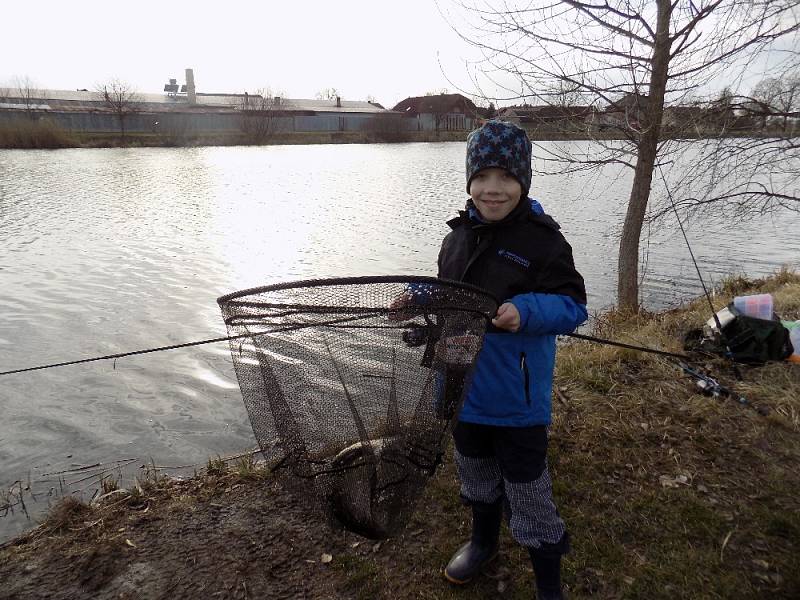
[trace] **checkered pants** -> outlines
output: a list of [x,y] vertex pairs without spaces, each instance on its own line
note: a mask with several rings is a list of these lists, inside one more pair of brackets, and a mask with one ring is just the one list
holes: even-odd
[[509,526],[514,539],[523,546],[536,549],[541,547],[566,544],[566,527],[558,512],[553,499],[551,481],[546,461],[547,431],[545,426],[519,428],[490,426],[459,422],[453,432],[456,447],[455,458],[461,485],[461,495],[467,503],[476,502],[491,504],[503,498],[509,518]]

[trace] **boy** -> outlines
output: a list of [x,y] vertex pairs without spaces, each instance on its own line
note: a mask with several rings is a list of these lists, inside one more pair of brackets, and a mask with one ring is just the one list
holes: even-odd
[[507,122],[489,121],[468,137],[466,164],[468,200],[466,209],[447,224],[453,229],[443,241],[438,260],[439,277],[471,283],[492,292],[502,303],[487,332],[454,433],[455,455],[463,501],[472,508],[472,539],[457,550],[443,573],[451,583],[466,584],[496,555],[503,508],[507,510],[512,536],[530,552],[539,599],[561,599],[560,559],[569,549],[569,536],[554,504],[546,460],[547,428],[551,420],[551,395],[557,335],[569,333],[587,319],[585,284],[574,266],[571,248],[559,231],[559,226],[528,194],[531,182],[531,144],[525,131]]

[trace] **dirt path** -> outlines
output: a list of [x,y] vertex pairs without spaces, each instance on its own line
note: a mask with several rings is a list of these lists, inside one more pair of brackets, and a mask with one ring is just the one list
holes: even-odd
[[304,513],[278,485],[264,480],[257,485],[222,481],[210,490],[199,488],[196,482],[178,484],[168,492],[162,490],[139,502],[124,501],[130,506],[102,509],[95,516],[76,504],[71,509],[72,514],[62,514],[61,532],[38,531],[0,553],[0,599],[145,598],[345,598],[336,589],[343,587],[343,575],[320,560],[323,554],[338,555],[348,544],[347,535],[333,533],[316,517]]
[[468,600],[498,597],[499,588],[508,599],[530,597],[531,568],[512,568],[509,563],[520,562],[520,552],[512,542],[501,549],[497,563],[465,590],[452,587],[440,574],[453,549],[468,536],[465,509],[459,501],[453,464],[447,464],[427,488],[406,530],[396,537],[378,542],[344,531],[331,531],[322,517],[305,509],[262,470],[243,476],[234,470],[212,474],[206,473],[186,481],[162,480],[144,483],[142,492],[111,492],[101,504],[88,506],[77,501],[58,504],[41,527],[0,546],[0,600],[146,599],[267,598],[271,599],[364,600],[419,598]]

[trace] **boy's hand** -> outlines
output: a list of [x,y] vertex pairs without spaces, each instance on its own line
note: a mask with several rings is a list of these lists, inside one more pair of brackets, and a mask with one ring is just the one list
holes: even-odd
[[492,324],[496,327],[509,331],[513,333],[519,330],[521,322],[519,312],[512,302],[506,302],[499,307],[496,315],[492,320]]
[[388,308],[393,312],[388,312],[388,319],[392,321],[402,321],[410,319],[413,315],[408,311],[403,311],[402,309],[413,305],[413,300],[411,294],[403,293],[395,298],[390,304]]

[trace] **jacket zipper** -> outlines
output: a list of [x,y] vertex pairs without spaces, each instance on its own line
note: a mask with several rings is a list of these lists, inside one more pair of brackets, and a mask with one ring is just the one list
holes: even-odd
[[530,377],[527,365],[526,358],[526,354],[523,352],[521,352],[520,357],[520,368],[523,373],[524,378],[525,396],[527,405],[530,406],[531,402],[529,388],[530,381]]
[[[464,281],[468,271],[473,264],[488,247],[487,238],[483,237],[479,234],[477,234],[476,243],[471,255],[468,259],[467,263],[463,270],[460,280]],[[485,243],[483,248],[480,246]]]

